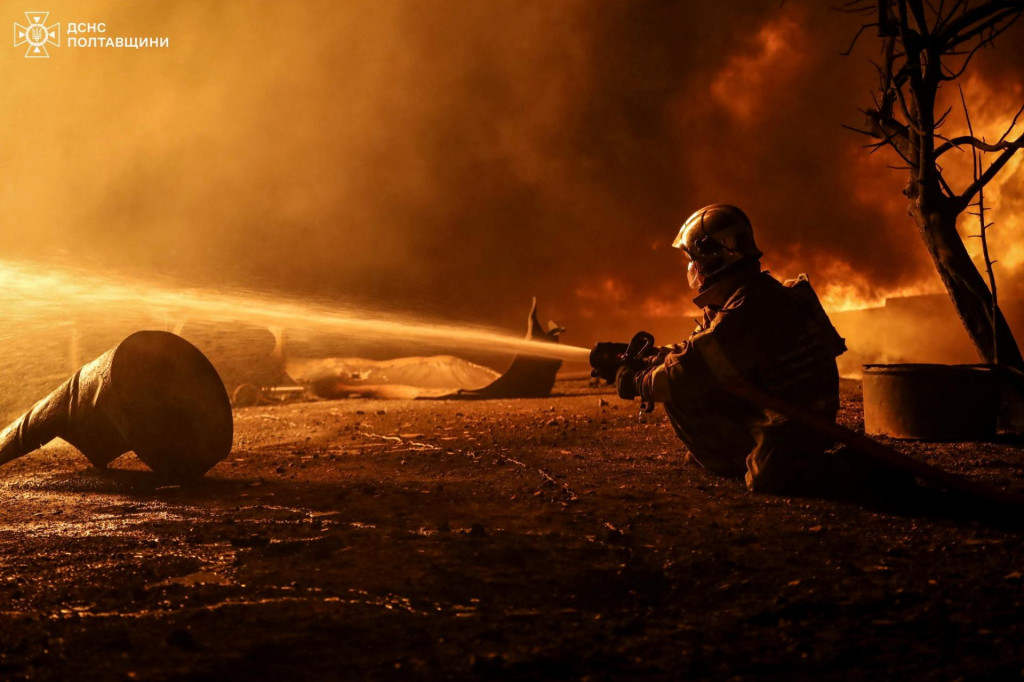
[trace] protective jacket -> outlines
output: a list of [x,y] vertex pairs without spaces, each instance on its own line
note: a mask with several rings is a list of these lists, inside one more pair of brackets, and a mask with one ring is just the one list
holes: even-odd
[[846,350],[845,344],[829,320],[805,275],[784,284],[754,267],[721,306],[705,307],[704,318],[686,342],[664,349],[650,368],[637,374],[634,387],[644,401],[663,403],[676,433],[701,465],[715,474],[744,478],[749,489],[768,492],[793,492],[816,487],[815,479],[828,474],[823,453],[832,443],[772,410],[745,401],[723,390],[721,386],[740,381],[834,421],[839,408],[839,380],[835,358]]

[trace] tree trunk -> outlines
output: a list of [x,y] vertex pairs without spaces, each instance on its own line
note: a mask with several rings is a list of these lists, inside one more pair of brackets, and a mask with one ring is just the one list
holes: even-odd
[[957,212],[950,201],[948,206],[942,205],[926,211],[919,205],[912,204],[911,213],[917,223],[931,258],[952,300],[958,315],[983,361],[987,363],[1000,363],[1024,371],[1024,358],[1001,311],[996,311],[995,330],[992,324],[992,296],[982,276],[971,259],[956,229]]

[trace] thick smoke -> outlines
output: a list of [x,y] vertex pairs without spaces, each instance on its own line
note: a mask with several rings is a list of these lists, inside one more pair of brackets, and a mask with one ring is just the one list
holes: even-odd
[[[668,245],[685,216],[703,204],[726,200],[743,206],[755,222],[767,266],[782,277],[804,272],[832,299],[876,300],[887,293],[933,289],[937,284],[900,194],[904,174],[884,168],[895,159],[869,155],[840,123],[856,124],[876,79],[867,58],[877,54],[869,32],[853,56],[841,57],[860,21],[817,2],[592,2],[585,0],[270,2],[232,0],[215,3],[50,2],[51,21],[105,21],[110,35],[169,35],[170,48],[150,51],[55,49],[50,60],[25,60],[17,49],[6,52],[3,122],[7,137],[7,174],[0,189],[3,249],[8,255],[40,261],[60,259],[179,282],[246,287],[516,328],[536,293],[544,313],[571,329],[566,342],[584,344],[644,327],[678,337],[687,331],[688,298],[680,258]],[[998,50],[979,60],[972,87],[1012,115],[1020,98],[1018,37],[1008,34]],[[1020,208],[1020,192],[1003,182],[1003,203]],[[21,10],[7,3],[8,20],[21,20]]]

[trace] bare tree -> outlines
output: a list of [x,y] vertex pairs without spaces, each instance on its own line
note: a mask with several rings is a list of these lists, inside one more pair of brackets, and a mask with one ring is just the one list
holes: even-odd
[[[941,133],[949,111],[937,113],[937,98],[940,87],[961,77],[978,51],[989,46],[1024,14],[1024,0],[852,0],[841,8],[876,20],[861,27],[857,38],[868,28],[876,28],[884,49],[878,68],[880,83],[872,106],[862,111],[866,117],[865,129],[854,129],[877,140],[868,147],[894,149],[910,177],[904,193],[909,198],[909,211],[915,221],[936,268],[969,335],[983,360],[1024,370],[1024,358],[981,273],[971,259],[956,227],[958,217],[973,205],[980,210],[983,236],[987,230],[984,203],[979,203],[984,187],[1002,170],[1017,150],[1024,146],[1024,134],[1011,138],[1024,106],[1018,112],[995,143],[975,136],[964,104],[969,129],[951,137]],[[950,152],[970,151],[975,172],[971,183],[955,189],[943,175],[942,156]],[[989,281],[995,285],[986,241],[983,242]]]

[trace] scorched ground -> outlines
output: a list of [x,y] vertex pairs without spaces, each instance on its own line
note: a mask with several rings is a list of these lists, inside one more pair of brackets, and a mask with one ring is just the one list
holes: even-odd
[[[927,498],[928,513],[833,501],[757,496],[684,463],[680,445],[659,413],[638,424],[635,408],[581,382],[559,382],[551,399],[462,402],[341,400],[238,409],[233,455],[194,487],[163,486],[130,455],[114,463],[117,470],[99,474],[67,445],[51,447],[5,466],[3,472],[0,676],[6,679],[436,679],[842,679],[872,676],[945,679],[1016,678],[1024,674],[1024,549],[1017,529],[944,512],[944,502]],[[931,463],[1024,493],[1024,453],[1012,443],[898,445]],[[846,384],[841,422],[854,427],[861,421],[858,388]]]

